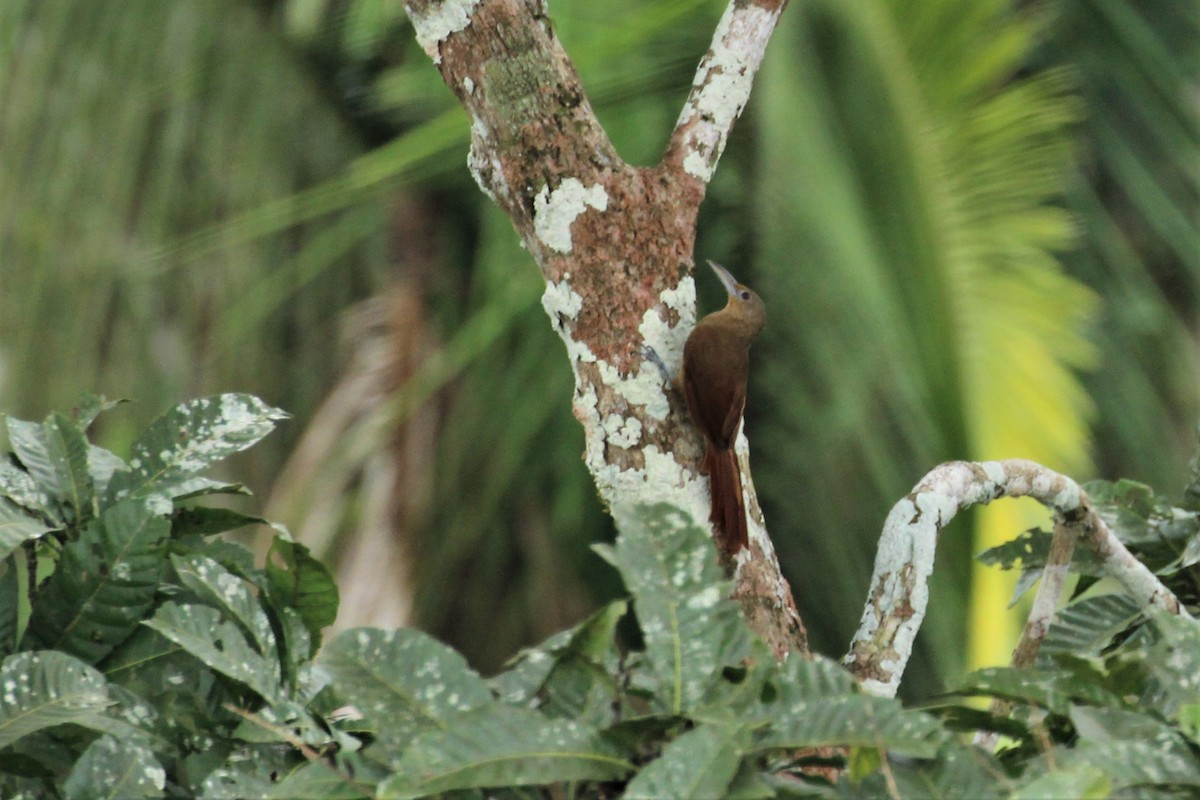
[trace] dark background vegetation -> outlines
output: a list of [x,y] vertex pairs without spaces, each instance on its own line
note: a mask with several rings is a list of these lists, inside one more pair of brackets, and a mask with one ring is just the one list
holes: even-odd
[[[0,410],[37,420],[89,390],[136,401],[104,421],[100,437],[117,450],[161,411],[186,397],[228,390],[254,392],[296,418],[233,471],[265,497],[266,515],[284,522],[340,573],[344,621],[418,625],[447,640],[487,671],[522,645],[576,621],[618,585],[587,545],[612,535],[580,457],[582,434],[570,413],[570,369],[540,307],[541,279],[505,220],[478,190],[465,167],[469,122],[415,42],[399,3],[384,0],[156,1],[7,0],[0,16]],[[1039,3],[871,0],[795,0],[787,12],[705,204],[696,253],[725,263],[766,298],[771,320],[757,350],[748,424],[759,496],[817,651],[840,656],[858,619],[879,528],[889,506],[940,460],[1029,456],[1080,478],[1127,476],[1171,489],[1193,444],[1197,404],[1196,314],[1200,283],[1200,8],[1195,1],[1067,0]],[[656,162],[723,5],[711,0],[551,0],[549,10],[605,126],[629,162]],[[978,517],[945,541],[925,643],[910,671],[910,692],[927,693],[1006,634],[976,621],[1000,613],[1007,596],[971,571],[970,554],[1014,532],[1015,516]],[[701,305],[719,302],[700,276]]]

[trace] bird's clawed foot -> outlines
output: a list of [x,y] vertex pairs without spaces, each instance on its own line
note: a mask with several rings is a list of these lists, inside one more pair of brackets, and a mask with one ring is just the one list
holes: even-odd
[[654,363],[658,369],[665,385],[670,387],[672,383],[672,376],[670,371],[663,360],[652,346],[644,344],[641,351],[643,358]]

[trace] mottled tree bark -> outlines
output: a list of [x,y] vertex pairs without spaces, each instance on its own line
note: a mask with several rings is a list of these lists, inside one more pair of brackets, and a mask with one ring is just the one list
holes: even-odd
[[[679,523],[708,527],[708,486],[698,470],[703,447],[684,406],[645,357],[645,346],[653,347],[670,369],[677,369],[685,339],[695,322],[695,291],[691,275],[697,212],[732,126],[749,99],[752,79],[786,0],[736,0],[730,3],[697,70],[693,88],[658,166],[633,168],[620,159],[593,112],[572,63],[555,36],[543,3],[527,0],[409,0],[407,7],[419,40],[472,119],[469,167],[480,186],[507,214],[547,281],[543,305],[566,345],[576,381],[573,409],[586,431],[585,460],[608,507],[621,529],[638,525],[647,505],[666,502],[683,512]],[[746,438],[739,434],[738,445],[750,518],[751,544],[729,567],[735,579],[735,593],[751,624],[777,654],[808,653],[806,635],[769,540],[750,476]]]

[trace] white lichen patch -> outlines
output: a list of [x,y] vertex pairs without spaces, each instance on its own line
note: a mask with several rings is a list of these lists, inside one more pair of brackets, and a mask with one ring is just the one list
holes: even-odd
[[[584,306],[583,297],[573,289],[569,272],[557,281],[547,283],[541,302],[564,343],[577,381],[573,405],[574,413],[585,429],[585,462],[596,481],[597,489],[622,529],[625,521],[635,524],[645,504],[664,502],[684,511],[682,525],[707,528],[709,505],[706,479],[681,466],[674,455],[652,444],[646,445],[646,420],[665,420],[670,412],[664,376],[651,360],[640,360],[637,371],[627,375],[574,337],[575,324]],[[669,365],[680,363],[686,333],[694,326],[694,281],[686,277],[677,288],[663,293],[661,305],[644,313],[638,332]],[[641,448],[641,466],[611,463],[613,446],[628,449]],[[611,406],[601,407],[600,386],[611,402],[610,390],[619,397],[615,411]]]
[[1069,511],[1079,507],[1082,499],[1081,488],[1073,481],[1067,481],[1063,487],[1055,494],[1048,498],[1051,506],[1058,511]]
[[571,288],[569,273],[557,282],[548,282],[544,291],[541,301],[544,309],[554,323],[556,328],[560,328],[563,321],[568,320],[574,321],[582,310],[583,304],[583,297]]
[[614,367],[602,360],[597,360],[601,378],[605,385],[611,387],[630,405],[642,407],[650,417],[659,420],[665,419],[670,409],[664,390],[663,376],[655,365],[647,361],[642,362],[637,373],[627,376],[623,375]]
[[676,348],[681,355],[686,335],[695,326],[696,306],[695,282],[691,275],[686,275],[674,289],[664,290],[660,295],[660,300],[667,310],[676,313],[678,321],[673,325],[669,324],[657,308],[652,308],[645,313],[639,328],[639,332],[647,344],[655,348],[663,359],[670,365],[667,354],[673,354]]
[[651,443],[642,450],[644,466],[640,469],[624,468],[590,459],[588,465],[595,479],[598,490],[609,506],[618,528],[640,524],[646,505],[664,502],[684,512],[677,520],[678,527],[706,527],[709,510],[707,480],[682,467],[672,453],[664,452]]
[[715,158],[709,159],[707,147],[703,152],[698,148],[689,150],[682,163],[685,172],[707,183],[712,178],[715,167]]
[[534,199],[534,228],[537,238],[546,246],[560,253],[569,253],[572,249],[571,225],[589,207],[599,211],[606,211],[608,203],[608,195],[603,186],[598,184],[586,188],[578,178],[569,177],[563,180],[557,188],[552,191],[545,185]]
[[625,417],[615,414],[611,414],[604,418],[602,425],[608,443],[615,446],[625,448],[633,448],[640,442],[642,434],[642,423],[635,417]]
[[741,113],[749,99],[753,77],[762,56],[763,46],[747,47],[747,42],[765,42],[775,25],[780,10],[767,10],[752,4],[743,5],[730,3],[718,24],[709,56],[704,63],[704,69],[697,74],[694,85],[700,88],[683,108],[677,126],[683,126],[698,117],[706,122],[691,133],[687,142],[688,152],[683,161],[684,170],[704,182],[709,181],[733,123]]
[[406,3],[406,11],[413,25],[418,42],[435,64],[440,64],[440,45],[451,34],[465,29],[470,24],[472,15],[481,0],[441,0],[441,2],[430,2],[419,12],[414,11],[412,3]]
[[491,133],[484,120],[472,114],[471,141],[468,150],[467,164],[469,172],[482,192],[494,202],[499,202],[507,198],[510,193],[504,174],[502,164],[494,148],[490,143]]
[[158,790],[162,790],[165,785],[165,771],[162,767],[155,764],[145,766],[139,782],[140,787],[150,786]]

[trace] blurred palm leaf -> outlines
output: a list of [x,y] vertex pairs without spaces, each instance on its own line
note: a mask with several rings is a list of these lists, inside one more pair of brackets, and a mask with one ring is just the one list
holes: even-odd
[[220,235],[199,251],[175,246],[216,222],[250,209],[290,202],[297,192],[341,172],[361,146],[262,15],[246,3],[165,4],[150,0],[101,5],[83,0],[0,4],[0,92],[6,112],[1,116],[0,223],[0,357],[0,401],[6,410],[39,415],[89,390],[137,399],[131,425],[183,396],[233,387],[255,392],[302,414],[310,410],[333,370],[333,310],[373,288],[384,216],[371,204],[344,205],[308,226],[297,226],[297,214],[284,210],[274,235]]
[[1200,108],[1195,99],[1200,80],[1200,6],[1197,2],[1074,0],[1057,3],[1058,14],[1040,58],[1049,63],[1071,65],[1087,112],[1081,131],[1083,143],[1079,174],[1067,199],[1086,230],[1082,246],[1068,257],[1069,268],[1101,292],[1105,300],[1104,321],[1095,331],[1105,367],[1089,377],[1089,388],[1098,406],[1097,455],[1104,476],[1139,478],[1165,490],[1177,483],[1194,445],[1195,422],[1200,409],[1197,378],[1196,315],[1200,302]]
[[[870,573],[878,530],[886,511],[928,469],[944,459],[1025,456],[1068,470],[1086,469],[1088,400],[1071,370],[1091,363],[1091,350],[1081,331],[1094,306],[1090,292],[1064,275],[1054,255],[1070,242],[1072,224],[1062,212],[1046,205],[1065,189],[1069,124],[1076,112],[1059,74],[1017,78],[1033,44],[1034,20],[1010,14],[1006,3],[812,3],[789,9],[754,100],[760,162],[756,264],[771,311],[750,425],[771,525],[795,581],[819,650],[836,651],[853,631],[859,608],[831,609],[828,597],[859,597]],[[944,541],[927,634],[908,691],[933,689],[939,669],[962,669],[963,652],[933,643],[961,641],[966,624],[961,605],[969,570],[970,543],[959,534]],[[1007,597],[977,599],[995,616]]]

